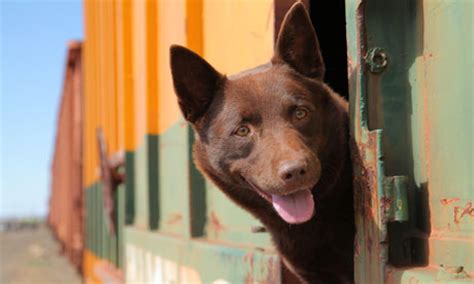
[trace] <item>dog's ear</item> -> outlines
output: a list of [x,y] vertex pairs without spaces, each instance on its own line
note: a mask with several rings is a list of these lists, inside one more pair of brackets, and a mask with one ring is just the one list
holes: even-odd
[[219,86],[226,77],[219,73],[208,63],[201,57],[187,48],[180,46],[172,45],[170,49],[170,59],[173,82],[175,91],[177,95],[180,108],[186,120],[194,124],[207,110],[212,101]]
[[322,80],[324,76],[325,68],[318,41],[316,34],[307,11],[301,2],[297,2],[290,8],[285,17],[281,26],[277,41],[275,54],[272,60],[273,63],[280,63],[282,62],[287,64],[300,74],[308,77]]

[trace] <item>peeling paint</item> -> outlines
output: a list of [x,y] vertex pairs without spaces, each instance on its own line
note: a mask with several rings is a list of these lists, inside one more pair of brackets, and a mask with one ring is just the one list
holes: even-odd
[[473,218],[470,220],[474,220],[474,209],[472,205],[472,202],[468,202],[464,207],[459,206],[455,206],[453,209],[454,215],[454,221],[456,224],[460,224],[462,219],[464,219],[464,217],[469,217]]
[[217,215],[215,212],[216,211],[211,211],[209,215],[209,225],[208,223],[209,230],[217,234],[225,230],[225,226],[222,224]]
[[440,203],[444,206],[445,206],[458,201],[461,199],[459,198],[444,198],[440,200]]

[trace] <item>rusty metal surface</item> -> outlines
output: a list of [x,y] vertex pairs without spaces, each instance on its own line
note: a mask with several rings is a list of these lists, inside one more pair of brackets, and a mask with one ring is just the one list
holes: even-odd
[[54,235],[60,243],[63,252],[80,272],[82,268],[82,257],[84,244],[83,233],[83,201],[82,178],[82,89],[81,42],[69,42],[62,94],[57,126],[56,140],[51,170],[51,193],[49,202],[48,223]]
[[[348,45],[352,130],[354,141],[353,153],[356,170],[355,189],[357,233],[355,263],[356,279],[357,283],[418,283],[425,282],[456,283],[472,282],[474,263],[473,175],[472,106],[472,82],[473,44],[472,5],[469,1],[444,1],[410,0],[402,1],[380,0],[347,0]],[[392,183],[398,179],[400,184]]]
[[354,196],[356,225],[357,231],[355,241],[355,252],[354,259],[356,283],[383,283],[388,250],[386,240],[386,228],[382,223],[383,209],[384,203],[379,199],[383,192],[383,168],[381,146],[381,138],[382,132],[378,130],[370,131],[368,125],[369,113],[364,58],[366,53],[364,7],[364,1],[346,1],[347,42],[348,54],[349,95],[350,107],[352,144],[351,150],[354,167]]

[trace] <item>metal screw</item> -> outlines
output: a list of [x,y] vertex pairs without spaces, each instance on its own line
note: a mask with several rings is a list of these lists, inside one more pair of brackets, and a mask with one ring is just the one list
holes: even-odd
[[365,61],[369,68],[369,72],[377,74],[380,73],[384,71],[388,63],[388,60],[387,55],[383,49],[378,47],[375,47],[370,49],[367,53],[365,57]]

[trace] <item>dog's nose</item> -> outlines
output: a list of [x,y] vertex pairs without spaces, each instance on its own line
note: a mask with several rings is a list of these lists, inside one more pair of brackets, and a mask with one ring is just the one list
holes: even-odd
[[305,175],[307,171],[305,162],[301,160],[288,160],[290,161],[285,161],[280,164],[279,172],[278,172],[280,177],[286,182],[291,182],[296,181],[301,178]]

